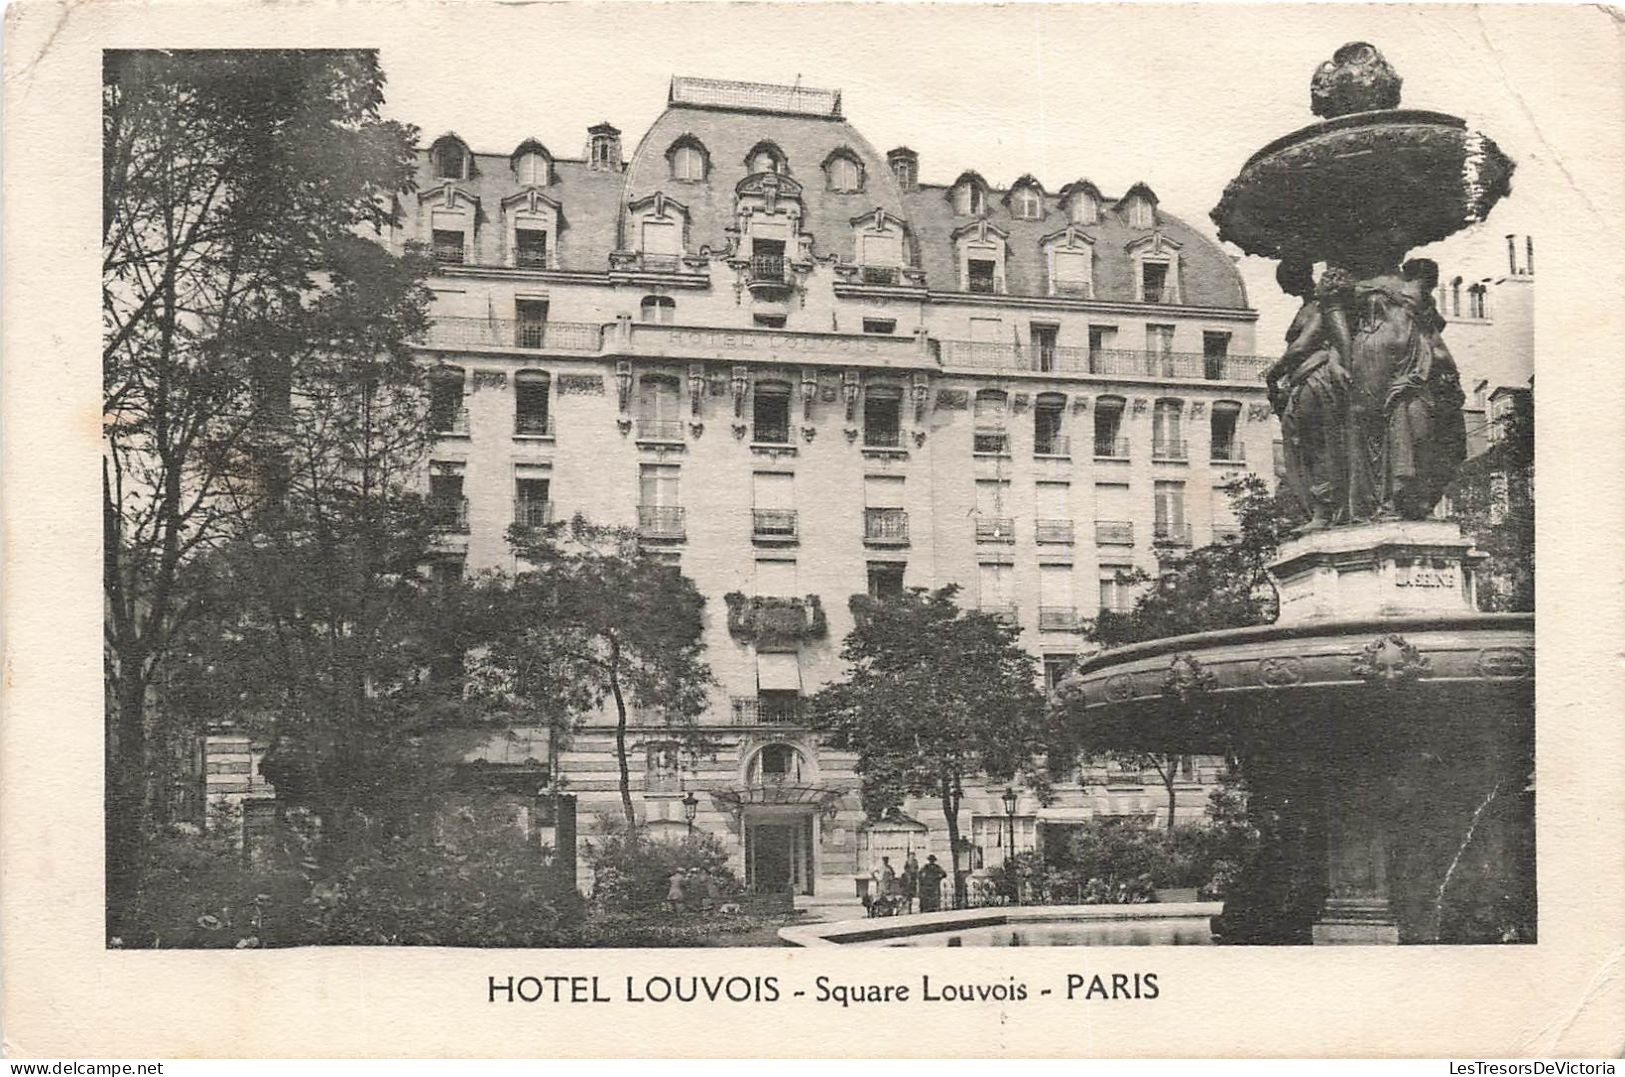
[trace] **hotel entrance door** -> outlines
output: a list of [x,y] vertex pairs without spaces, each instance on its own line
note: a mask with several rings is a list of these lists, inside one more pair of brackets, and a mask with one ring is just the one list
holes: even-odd
[[752,891],[758,893],[781,893],[787,890],[799,894],[810,894],[812,877],[813,817],[809,814],[796,818],[748,823],[745,828],[746,882]]

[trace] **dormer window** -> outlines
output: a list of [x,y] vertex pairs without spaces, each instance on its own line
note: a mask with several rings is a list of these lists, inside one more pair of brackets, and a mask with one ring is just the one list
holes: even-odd
[[959,215],[978,216],[985,214],[986,210],[986,194],[979,188],[968,184],[961,187],[956,194],[956,211]]
[[1129,227],[1140,229],[1150,229],[1156,226],[1156,196],[1145,183],[1136,183],[1124,197],[1120,204]]
[[546,186],[550,181],[550,166],[546,157],[538,151],[527,151],[519,156],[515,163],[516,178],[521,185],[530,186]]
[[752,149],[746,159],[747,174],[751,174],[788,172],[787,163],[783,152],[775,145],[769,142],[762,142]]
[[436,141],[431,150],[431,155],[435,176],[440,179],[462,180],[469,178],[469,161],[470,155],[465,145],[457,137],[448,135]]
[[992,294],[997,291],[997,262],[990,259],[969,258],[967,262],[967,290],[971,292]]
[[906,147],[897,147],[887,153],[887,162],[898,185],[904,192],[916,190],[918,183],[918,158],[914,151]]
[[708,153],[699,141],[688,135],[674,143],[668,151],[672,178],[684,182],[703,182],[707,177],[709,169]]
[[963,289],[968,292],[986,294],[1003,294],[1006,290],[1005,270],[1007,251],[1007,234],[983,217],[956,230],[952,235],[958,251]]
[[842,193],[853,193],[862,190],[864,180],[863,169],[858,160],[849,153],[837,150],[827,160],[825,164],[828,186],[831,191]]
[[1141,263],[1141,281],[1142,301],[1149,303],[1163,303],[1168,301],[1167,290],[1168,265],[1164,263],[1148,262]]
[[1132,260],[1136,301],[1158,304],[1177,304],[1182,302],[1179,261],[1181,246],[1158,231],[1132,241],[1127,246]]
[[1090,189],[1079,189],[1072,194],[1069,200],[1069,217],[1073,224],[1091,226],[1099,223],[1100,205],[1098,197]]
[[1093,258],[1093,239],[1071,224],[1060,231],[1044,238],[1041,242],[1046,253],[1049,272],[1049,291],[1051,295],[1089,298],[1092,294]]
[[620,168],[621,160],[620,131],[608,122],[603,122],[589,128],[588,158],[590,169],[597,171],[612,171]]
[[1011,211],[1014,218],[1026,220],[1040,220],[1044,216],[1042,197],[1038,190],[1031,186],[1024,185],[1016,189],[1011,196]]

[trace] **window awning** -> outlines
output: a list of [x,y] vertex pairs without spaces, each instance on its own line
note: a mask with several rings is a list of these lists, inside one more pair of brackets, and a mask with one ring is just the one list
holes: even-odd
[[757,655],[758,691],[801,691],[801,681],[798,655],[793,653],[771,653]]

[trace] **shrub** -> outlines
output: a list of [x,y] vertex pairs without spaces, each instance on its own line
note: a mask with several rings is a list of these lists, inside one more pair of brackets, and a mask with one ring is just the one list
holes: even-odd
[[594,842],[587,857],[594,873],[592,902],[603,910],[634,910],[660,906],[666,897],[672,873],[693,871],[715,880],[720,894],[728,898],[742,889],[728,867],[728,853],[719,840],[710,834],[697,833],[678,841],[652,840],[642,830],[629,829],[617,820],[606,823],[604,836]]

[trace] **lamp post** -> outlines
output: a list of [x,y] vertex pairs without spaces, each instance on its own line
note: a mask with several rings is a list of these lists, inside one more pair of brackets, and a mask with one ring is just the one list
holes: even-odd
[[697,816],[698,800],[692,791],[688,791],[681,801],[687,829],[687,836],[691,839],[694,833],[694,823]]
[[1011,881],[1013,898],[1016,904],[1020,905],[1020,893],[1019,880],[1013,875],[1012,862],[1015,839],[1015,817],[1018,801],[1018,795],[1011,786],[1007,788],[1001,797],[1009,822],[1009,844],[1007,848],[1005,860],[1006,876]]

